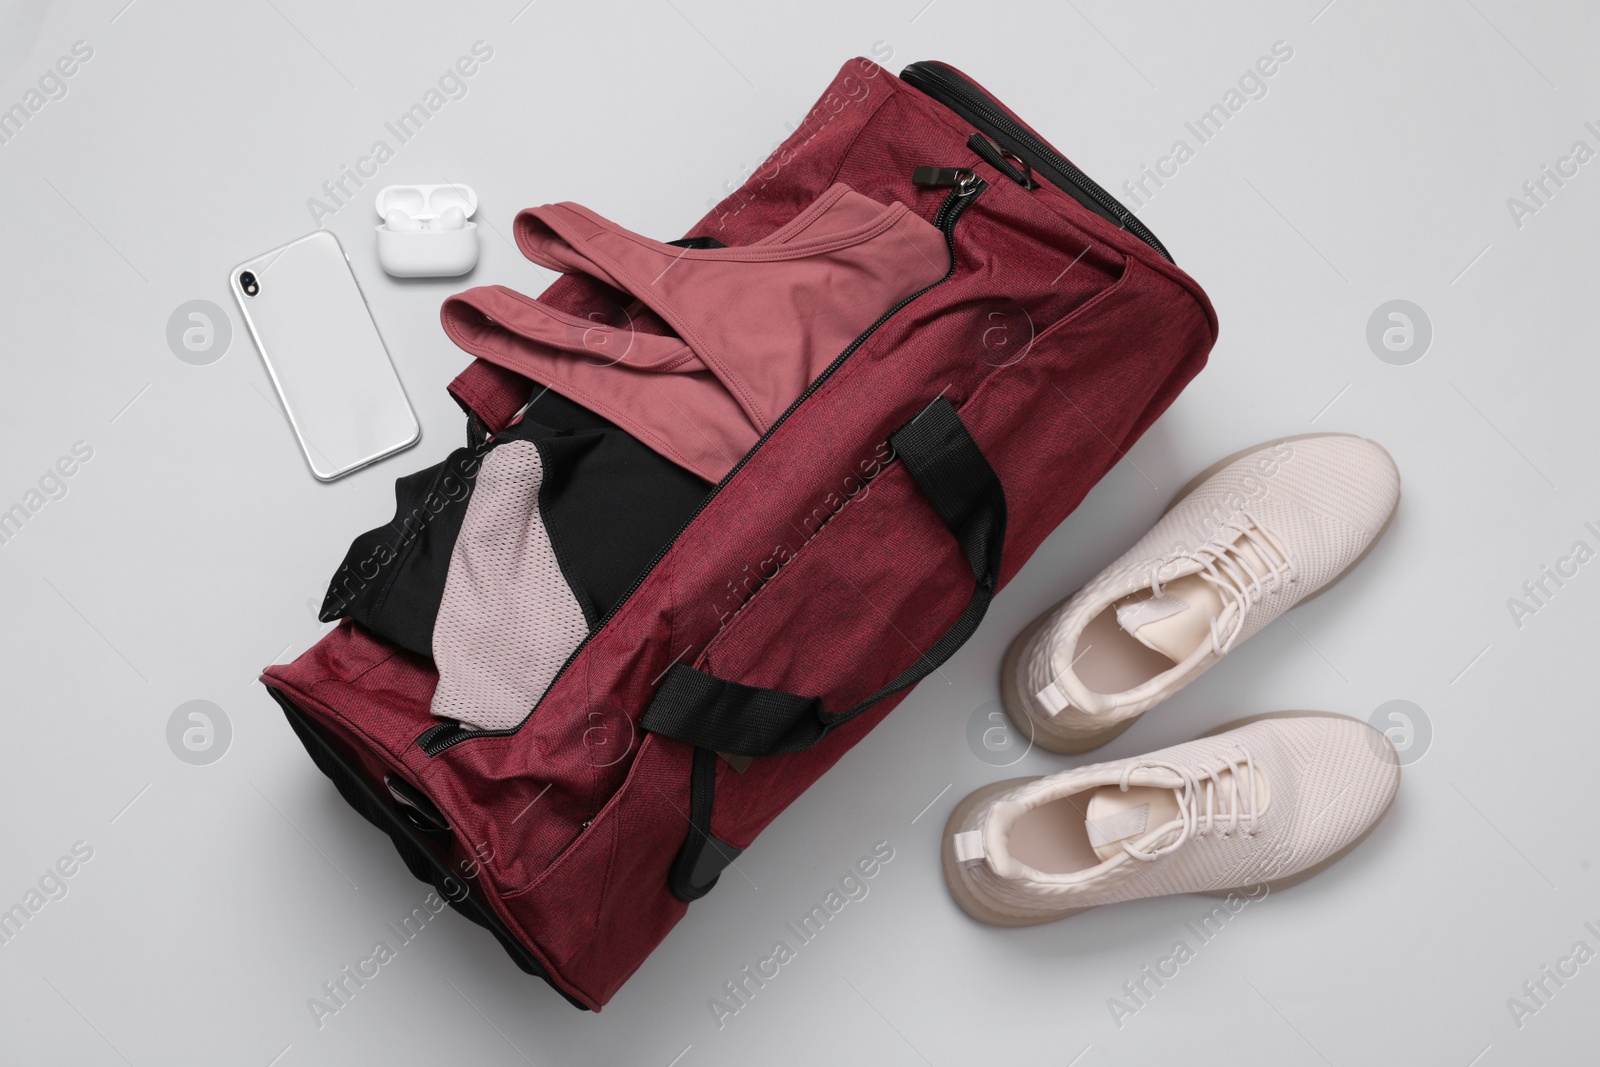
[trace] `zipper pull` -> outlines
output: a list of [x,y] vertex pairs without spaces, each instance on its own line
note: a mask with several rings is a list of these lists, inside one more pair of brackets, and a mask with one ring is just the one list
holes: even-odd
[[915,167],[912,176],[913,184],[926,187],[955,187],[963,189],[969,188],[976,180],[975,172],[968,168],[926,166]]
[[980,132],[974,132],[968,140],[968,147],[996,169],[1010,178],[1025,189],[1034,189],[1039,184],[1032,178],[1030,166],[1017,155],[1004,149],[991,138]]

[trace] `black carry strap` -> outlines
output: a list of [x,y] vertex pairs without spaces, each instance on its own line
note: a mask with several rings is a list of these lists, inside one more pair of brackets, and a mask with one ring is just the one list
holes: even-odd
[[742,851],[715,837],[711,832],[712,807],[714,803],[717,754],[709,749],[696,748],[693,753],[690,778],[690,829],[668,872],[668,887],[675,897],[687,903],[703,897],[716,885],[723,870],[740,856]]
[[912,686],[945,662],[978,629],[998,584],[1006,522],[1006,503],[1002,485],[951,403],[941,396],[889,438],[895,453],[964,550],[976,579],[972,597],[955,623],[905,671],[856,706],[837,713],[826,712],[818,698],[753,687],[715,677],[678,663],[670,668],[640,723],[644,729],[712,751],[753,757],[799,751],[813,746],[831,730],[891,695]]

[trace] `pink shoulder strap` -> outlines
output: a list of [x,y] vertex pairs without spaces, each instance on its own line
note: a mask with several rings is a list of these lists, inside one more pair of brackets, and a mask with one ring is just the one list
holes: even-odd
[[477,288],[446,301],[442,317],[447,334],[467,351],[545,384],[615,422],[667,457],[710,480],[719,480],[821,371],[889,306],[944,276],[950,263],[944,239],[934,227],[899,203],[885,206],[838,183],[782,228],[755,244],[731,248],[685,248],[643,238],[576,204],[548,205],[519,213],[514,227],[517,244],[530,259],[554,270],[588,275],[637,300],[660,316],[676,336],[645,333],[569,316],[502,287]]

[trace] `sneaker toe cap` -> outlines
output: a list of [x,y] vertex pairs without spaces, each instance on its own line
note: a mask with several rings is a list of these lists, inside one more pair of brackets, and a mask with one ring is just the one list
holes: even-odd
[[1384,527],[1398,504],[1400,493],[1400,471],[1391,456],[1380,444],[1360,436],[1337,434],[1307,438],[1291,442],[1295,458],[1285,465],[1284,490],[1304,506],[1332,517],[1363,533],[1369,541]]
[[1305,773],[1305,781],[1315,784],[1302,799],[1302,830],[1312,844],[1312,851],[1327,856],[1342,850],[1371,830],[1386,813],[1398,790],[1400,771],[1399,755],[1386,735],[1366,723],[1346,717],[1318,718],[1314,729],[1318,735],[1312,766]]

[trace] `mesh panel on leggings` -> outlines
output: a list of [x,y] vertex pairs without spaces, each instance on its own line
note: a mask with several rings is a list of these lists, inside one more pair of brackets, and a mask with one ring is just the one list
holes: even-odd
[[588,633],[583,613],[563,574],[537,506],[544,472],[539,451],[530,441],[510,441],[495,448],[484,460],[452,556],[433,637],[433,651],[440,678],[432,703],[433,714],[487,729],[508,729],[522,722],[566,660]]

